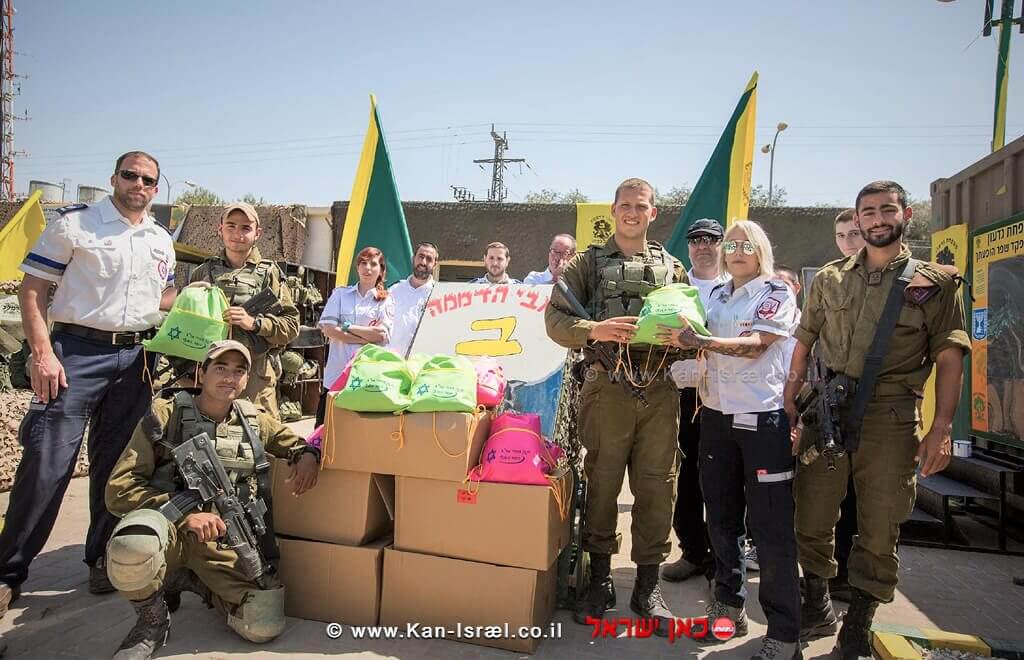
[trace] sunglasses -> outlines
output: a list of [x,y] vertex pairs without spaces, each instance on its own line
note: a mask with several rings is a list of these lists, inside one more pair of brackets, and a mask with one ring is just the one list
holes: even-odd
[[755,254],[755,246],[751,241],[745,240],[741,242],[733,240],[728,240],[723,242],[723,250],[725,254],[734,254],[740,246],[744,254],[750,256]]
[[689,245],[700,246],[709,246],[718,244],[722,239],[714,237],[703,235],[687,239]]
[[119,173],[120,178],[128,182],[133,182],[138,179],[141,179],[145,187],[151,188],[157,185],[158,181],[157,179],[129,170],[120,170]]

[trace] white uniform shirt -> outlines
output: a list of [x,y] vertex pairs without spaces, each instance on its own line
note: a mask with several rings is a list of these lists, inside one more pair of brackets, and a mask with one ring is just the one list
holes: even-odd
[[162,317],[159,307],[163,291],[173,285],[175,264],[173,242],[166,230],[147,214],[140,223],[134,225],[121,215],[109,196],[98,203],[79,210],[68,211],[49,223],[20,266],[23,272],[58,284],[48,317],[53,321],[80,325],[103,331],[138,331],[150,329],[159,324]]
[[[345,320],[355,325],[383,327],[385,331],[384,346],[389,341],[394,315],[394,299],[390,295],[383,300],[376,300],[375,289],[368,290],[365,295],[359,295],[358,284],[334,289],[325,306],[319,321],[319,325],[335,326],[340,328]],[[335,382],[348,362],[361,348],[363,344],[352,344],[330,339],[328,356],[324,371],[324,385],[327,389]]]
[[[753,413],[780,410],[783,406],[783,390],[789,373],[784,340],[777,340],[757,359],[733,357],[706,351],[699,390],[704,405],[725,414]],[[714,337],[733,338],[760,332],[789,337],[797,309],[794,295],[783,281],[758,277],[733,292],[733,283],[725,284],[714,290],[708,308],[708,327]]]
[[510,277],[506,273],[504,281],[498,282],[491,282],[486,275],[470,281],[469,284],[485,284],[495,286],[499,285],[520,284],[520,281]]
[[552,284],[554,283],[554,278],[549,268],[540,272],[536,271],[532,271],[523,279],[523,284],[531,285]]
[[418,287],[411,286],[411,277],[395,283],[390,289],[390,297],[394,299],[394,321],[388,348],[402,356],[406,355],[412,343],[426,305],[435,283],[432,277],[425,283]]
[[[699,368],[698,361],[694,359],[688,359],[672,364],[671,371],[677,387],[697,387],[699,378]],[[700,300],[706,312],[712,290],[719,285],[728,282],[731,278],[726,272],[713,279],[701,279],[696,277],[691,269],[687,273],[690,285],[698,288]]]

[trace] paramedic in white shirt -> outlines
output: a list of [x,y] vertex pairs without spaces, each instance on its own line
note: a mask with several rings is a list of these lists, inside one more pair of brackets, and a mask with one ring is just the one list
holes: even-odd
[[15,476],[0,542],[0,618],[19,594],[31,563],[47,542],[79,454],[85,428],[89,424],[89,523],[84,546],[85,563],[90,567],[89,592],[96,594],[114,592],[105,569],[105,546],[118,520],[105,509],[104,490],[110,473],[140,419],[149,408],[152,394],[143,374],[154,367],[155,356],[145,352],[141,342],[151,337],[176,296],[174,286],[175,254],[170,234],[147,213],[156,192],[161,171],[155,157],[137,150],[118,157],[110,181],[113,193],[96,204],[75,204],[59,209],[19,266],[25,274],[19,292],[23,328],[32,354],[30,373],[34,395],[19,429],[19,443],[24,449]]
[[385,287],[387,271],[385,257],[379,248],[366,247],[355,256],[359,283],[334,289],[325,306],[318,324],[329,341],[328,355],[324,370],[323,390],[317,412],[316,425],[322,424],[326,410],[326,394],[351,359],[363,345],[371,343],[384,346],[389,342],[394,314],[394,301]]
[[413,259],[413,273],[407,278],[399,281],[390,287],[389,291],[394,302],[394,322],[388,348],[403,357],[407,355],[412,343],[428,300],[434,287],[435,282],[432,277],[433,271],[439,257],[437,246],[429,242],[420,242],[416,247]]
[[470,283],[477,284],[497,285],[518,284],[521,282],[510,277],[506,272],[511,260],[509,247],[500,242],[492,242],[486,247],[484,260],[486,271],[484,276],[470,281]]
[[548,267],[543,271],[531,271],[522,282],[527,285],[552,284],[560,277],[565,267],[576,254],[576,241],[570,234],[558,234],[553,239],[548,251]]
[[796,310],[796,300],[786,283],[775,279],[772,247],[760,224],[739,219],[727,231],[722,246],[722,264],[733,280],[713,290],[707,312],[711,338],[698,335],[684,322],[684,329],[673,330],[663,326],[662,337],[678,347],[702,349],[706,360],[699,388],[703,403],[700,445],[700,477],[716,564],[715,591],[707,613],[713,621],[724,615],[734,621],[738,637],[748,632],[744,610],[746,570],[742,553],[746,535],[744,518],[749,509],[749,524],[757,543],[761,572],[759,599],[769,626],[759,656],[786,660],[799,656],[799,625],[800,607],[792,487],[794,468],[788,419],[783,410],[783,392],[788,372],[785,366],[784,340],[790,333]]
[[[709,582],[713,580],[715,565],[704,514],[704,500],[700,489],[698,453],[700,419],[695,414],[698,407],[697,385],[698,369],[697,359],[679,360],[670,366],[670,372],[680,392],[680,422],[678,440],[682,456],[677,482],[677,496],[672,524],[682,552],[680,559],[664,566],[661,575],[666,581],[676,582],[685,580],[702,573]],[[695,221],[686,233],[688,253],[692,265],[688,273],[689,283],[698,288],[702,305],[706,309],[713,288],[729,280],[720,263],[724,230],[716,220],[706,218]]]

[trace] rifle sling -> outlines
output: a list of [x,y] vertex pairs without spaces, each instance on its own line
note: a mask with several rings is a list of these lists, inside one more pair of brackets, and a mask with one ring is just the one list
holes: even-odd
[[264,517],[266,525],[266,533],[259,538],[261,552],[264,558],[275,566],[280,555],[273,526],[272,501],[272,485],[270,469],[270,464],[267,458],[264,447],[258,436],[237,404],[233,404],[242,426],[243,432],[252,447],[257,483],[257,495],[266,505],[267,511]]
[[921,261],[910,257],[902,272],[893,283],[877,325],[876,331],[864,362],[861,376],[858,380],[855,396],[847,422],[846,449],[851,452],[856,451],[859,445],[860,433],[868,401],[871,397],[892,337],[902,306],[905,290]]

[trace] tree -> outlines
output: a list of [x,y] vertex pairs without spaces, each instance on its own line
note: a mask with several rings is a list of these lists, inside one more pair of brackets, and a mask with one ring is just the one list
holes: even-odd
[[265,199],[261,197],[257,198],[253,193],[246,193],[239,201],[249,204],[253,206],[261,206],[266,205]]
[[688,201],[692,192],[692,187],[686,183],[681,184],[683,185],[673,187],[666,192],[662,192],[656,189],[655,190],[657,204],[660,206],[684,206]]
[[772,190],[772,195],[771,204],[769,204],[769,199],[768,190],[763,184],[759,184],[752,187],[750,195],[749,207],[756,207],[780,206],[784,205],[787,199],[787,192],[785,188],[781,186],[774,186]]
[[551,189],[542,189],[538,191],[528,193],[524,198],[524,203],[535,204],[560,204],[583,203],[590,201],[588,196],[584,194],[577,188],[563,194]]
[[224,204],[224,200],[215,193],[201,186],[197,186],[186,191],[180,195],[175,201],[175,205],[200,205],[219,206]]
[[931,238],[931,226],[932,208],[931,199],[915,199],[911,197],[907,200],[913,210],[913,214],[910,222],[905,230],[904,239],[909,240],[926,242],[930,242]]

